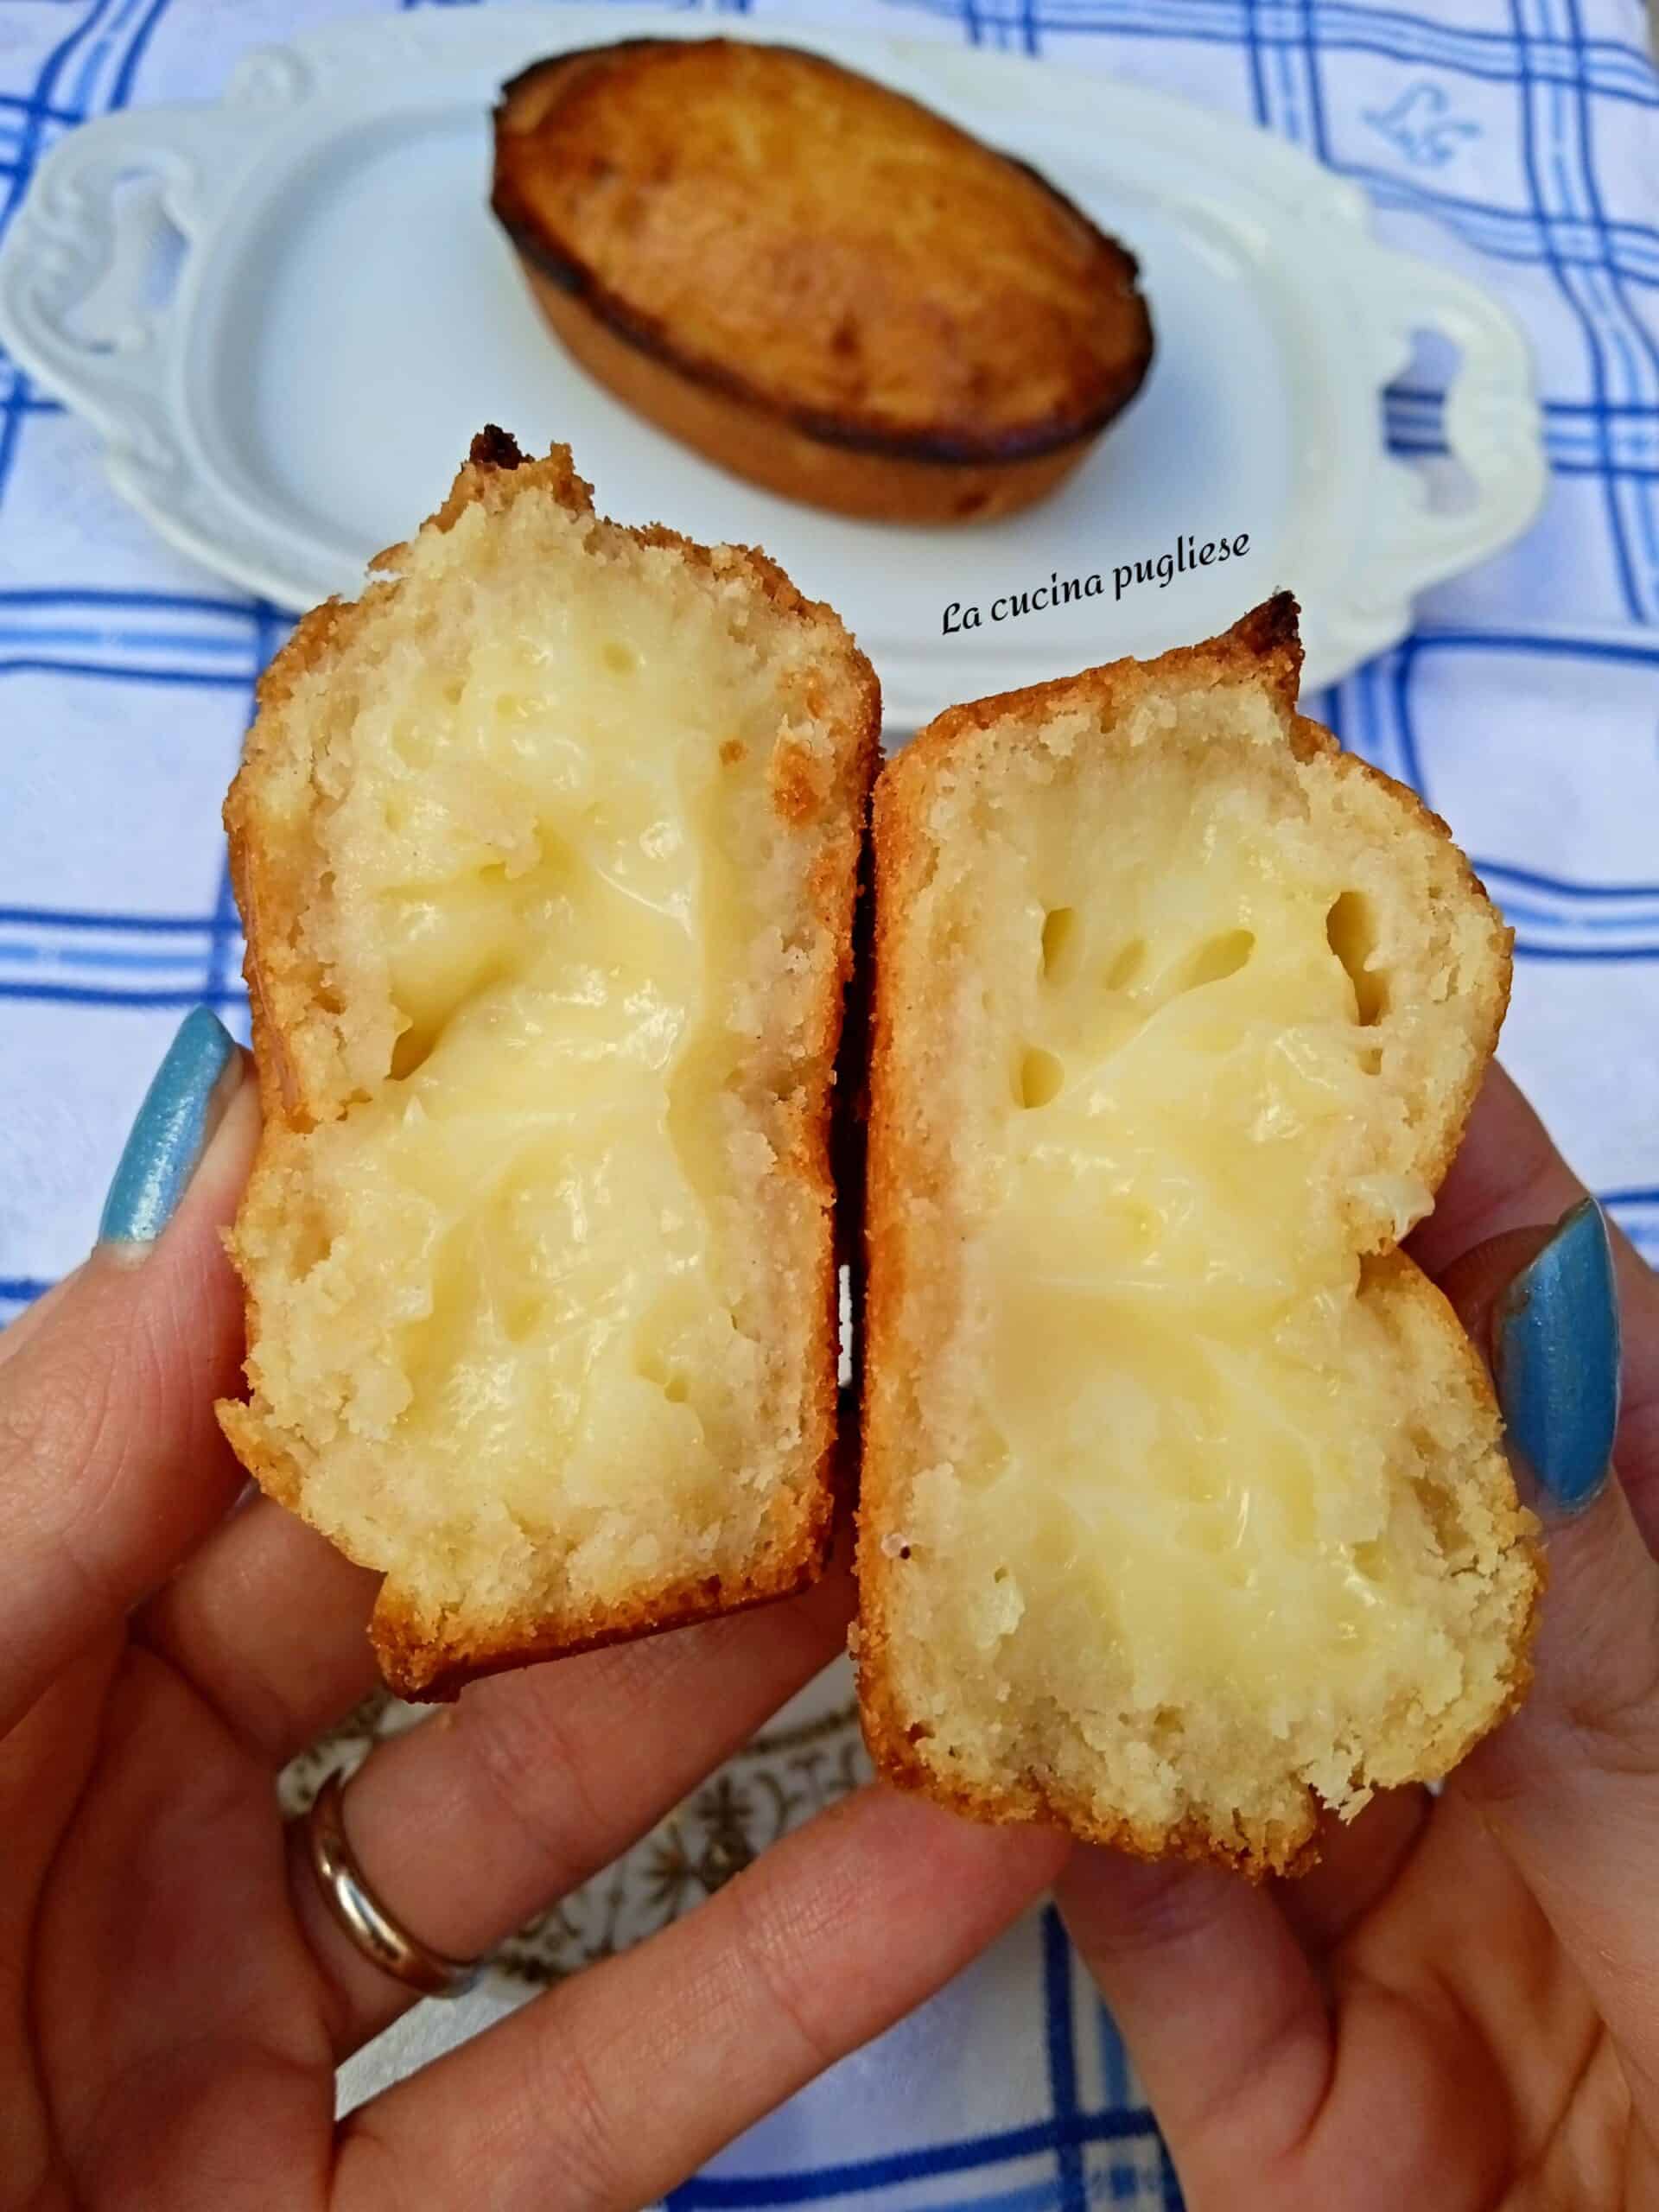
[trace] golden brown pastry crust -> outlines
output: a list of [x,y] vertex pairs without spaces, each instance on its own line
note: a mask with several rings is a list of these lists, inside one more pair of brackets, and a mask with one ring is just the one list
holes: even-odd
[[1145,379],[1154,340],[1133,257],[1028,166],[994,151],[916,103],[819,56],[782,46],[639,39],[551,58],[512,80],[496,112],[493,204],[549,321],[578,361],[634,410],[726,468],[791,497],[862,517],[926,523],[988,518],[1030,504],[1074,468]]
[[[405,1698],[448,1700],[474,1677],[783,1598],[816,1580],[829,1554],[836,1495],[836,1423],[839,1325],[833,1233],[836,1198],[831,1156],[838,1093],[828,1081],[797,1100],[776,1173],[796,1179],[811,1195],[825,1226],[817,1264],[816,1305],[823,1318],[801,1414],[803,1454],[815,1471],[793,1507],[780,1497],[774,1528],[743,1576],[696,1576],[642,1592],[630,1606],[593,1607],[551,1624],[531,1612],[496,1613],[486,1623],[451,1618],[435,1637],[387,1582],[376,1605],[370,1632],[388,1685]],[[365,613],[397,588],[378,582],[357,601],[330,601],[304,617],[260,683],[257,717],[225,806],[232,880],[245,928],[255,1061],[265,1122],[229,1250],[245,1286],[250,1349],[261,1338],[258,1269],[246,1233],[268,1182],[315,1123],[340,1109],[293,1041],[326,988],[304,946],[297,887],[285,857],[266,836],[265,810],[274,785],[296,765],[280,753],[273,715],[306,672],[325,668]],[[879,753],[880,693],[874,673],[828,608],[801,595],[779,567],[753,548],[703,548],[657,524],[626,533],[642,544],[666,547],[724,580],[739,580],[791,621],[832,626],[846,645],[849,691],[836,704],[856,734],[830,773],[780,749],[772,762],[773,804],[785,819],[843,817],[808,881],[812,909],[838,953],[818,974],[803,1049],[828,1065],[838,1052],[845,989],[852,970],[852,914],[870,789]],[[474,440],[469,459],[429,527],[447,530],[469,505],[501,508],[531,486],[549,490],[574,515],[592,513],[592,494],[563,446],[533,461],[493,425]],[[226,1401],[217,1408],[221,1426],[243,1464],[269,1495],[303,1515],[302,1472],[251,1404]],[[395,546],[371,565],[396,573],[406,549]]]
[[[923,1140],[906,1073],[902,1013],[893,982],[911,902],[929,867],[928,801],[935,783],[987,730],[998,729],[998,743],[1033,745],[1050,716],[1080,705],[1095,709],[1103,721],[1122,720],[1174,675],[1194,685],[1260,682],[1289,719],[1290,745],[1300,760],[1334,754],[1339,773],[1382,785],[1441,840],[1452,887],[1484,901],[1485,892],[1444,823],[1410,791],[1342,749],[1328,730],[1295,712],[1302,659],[1295,599],[1281,591],[1220,636],[1144,663],[1128,659],[946,709],[886,765],[876,784],[872,828],[874,896],[867,1100],[868,1166],[863,1209],[866,1285],[862,1305],[861,1456],[857,1567],[861,1611],[854,1638],[863,1732],[876,1766],[886,1777],[982,1821],[1046,1823],[1144,1858],[1172,1857],[1228,1865],[1254,1878],[1303,1873],[1319,1859],[1319,1804],[1310,1789],[1298,1821],[1241,1822],[1241,1841],[1224,1840],[1196,1814],[1169,1827],[1103,1816],[1090,1800],[1033,1771],[995,1789],[977,1786],[928,1757],[896,1685],[889,1601],[894,1563],[880,1555],[874,1532],[888,1478],[884,1446],[893,1415],[880,1402],[893,1374],[909,1355],[900,1317],[906,1306],[906,1213],[946,1196],[938,1152]],[[1456,1152],[1509,1002],[1510,932],[1493,923],[1500,952],[1477,1011],[1482,1046],[1446,1122],[1446,1139],[1420,1170],[1424,1184],[1437,1190]],[[1522,1700],[1531,1677],[1529,1649],[1545,1573],[1534,1519],[1510,1491],[1494,1506],[1508,1546],[1528,1560],[1531,1600],[1512,1640],[1502,1706],[1476,1733],[1485,1733]],[[1462,1325],[1440,1292],[1402,1251],[1391,1250],[1365,1260],[1368,1279],[1418,1317],[1417,1325],[1464,1345]],[[1471,1358],[1469,1379],[1495,1422],[1497,1402],[1483,1364]],[[1444,1772],[1472,1745],[1470,1740],[1434,1746],[1433,1772]]]

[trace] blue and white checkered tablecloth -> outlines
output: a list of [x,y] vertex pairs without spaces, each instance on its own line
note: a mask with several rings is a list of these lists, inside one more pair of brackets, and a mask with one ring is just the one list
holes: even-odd
[[[1356,0],[904,0],[817,10],[778,3],[754,10],[779,24],[812,16],[1020,52],[1176,91],[1281,130],[1369,188],[1392,241],[1459,268],[1507,300],[1532,336],[1541,379],[1553,482],[1541,522],[1503,557],[1424,596],[1410,637],[1307,705],[1352,747],[1417,787],[1450,820],[1517,931],[1516,989],[1503,1050],[1574,1160],[1641,1246],[1659,1259],[1659,87],[1637,0],[1423,0],[1416,10]],[[0,360],[0,1321],[80,1256],[126,1122],[182,1010],[205,999],[245,1031],[238,935],[217,820],[258,672],[286,620],[170,553],[107,489],[93,434]],[[845,2202],[887,2208],[1173,2206],[1177,2185],[1115,2036],[1050,1914],[1033,1918],[923,2013],[841,2067],[675,2195],[685,2208]],[[137,102],[216,94],[237,54],[346,10],[307,0],[0,0],[0,225],[16,207],[41,154],[81,118]],[[1427,353],[1385,400],[1389,442],[1432,467],[1442,448],[1436,359]]]

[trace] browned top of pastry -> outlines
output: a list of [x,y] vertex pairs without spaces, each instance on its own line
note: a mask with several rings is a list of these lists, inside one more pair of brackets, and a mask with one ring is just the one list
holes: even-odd
[[1016,457],[1091,435],[1138,388],[1151,358],[1151,328],[1133,257],[1036,173],[902,95],[803,50],[718,40],[622,41],[535,64],[505,87],[496,117],[495,210],[522,251],[630,339],[683,370],[835,442],[950,461]]

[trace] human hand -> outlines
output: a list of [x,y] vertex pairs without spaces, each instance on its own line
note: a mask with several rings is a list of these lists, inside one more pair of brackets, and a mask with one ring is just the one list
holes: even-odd
[[[1618,1478],[1603,1483],[1617,1405],[1618,1321],[1605,1233],[1594,1211],[1544,1230],[1583,1195],[1512,1083],[1493,1070],[1435,1213],[1413,1241],[1419,1262],[1438,1275],[1483,1351],[1497,1351],[1510,1437],[1537,1469],[1530,1500],[1546,1523],[1548,1573],[1529,1702],[1457,1770],[1440,1793],[1391,1792],[1323,1837],[1324,1862],[1303,1881],[1252,1890],[1228,1873],[1078,1850],[1059,1883],[1061,1908],[1118,2019],[1168,2141],[1192,2212],[1388,2212],[1418,2204],[1442,2212],[1659,2207],[1659,1282],[1617,1236],[1613,1256],[1624,1315],[1624,1391],[1614,1452]],[[1521,1286],[1529,1306],[1507,1294],[1516,1274],[1548,1249]]]
[[[372,1684],[365,1625],[376,1581],[269,1501],[238,1502],[243,1479],[213,1422],[213,1399],[239,1389],[240,1301],[218,1239],[246,1174],[258,1117],[245,1062],[209,1015],[188,1021],[139,1121],[92,1259],[0,1337],[0,2207],[194,2208],[634,2207],[652,2199],[804,2082],[928,1996],[1050,1882],[1064,1849],[1048,1834],[980,1829],[881,1788],[864,1789],[770,1852],[691,1916],[541,1998],[334,2125],[334,2067],[413,2000],[359,1953],[325,1909],[304,1847],[278,1819],[276,1770]],[[451,1710],[373,1752],[348,1789],[350,1837],[367,1879],[396,1916],[439,1952],[470,1956],[614,1858],[835,1654],[852,1608],[843,1572],[776,1607],[474,1685]]]

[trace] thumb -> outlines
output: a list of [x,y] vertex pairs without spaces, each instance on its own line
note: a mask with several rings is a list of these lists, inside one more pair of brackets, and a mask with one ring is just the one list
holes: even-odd
[[[1493,1368],[1520,1489],[1542,1523],[1548,1573],[1534,1651],[1535,1683],[1518,1714],[1477,1749],[1449,1783],[1472,1802],[1534,1894],[1592,1994],[1623,2054],[1633,2092],[1652,2123],[1659,2107],[1659,1922],[1649,1910],[1659,1826],[1659,1574],[1616,1471],[1621,1349],[1618,1297],[1607,1224],[1594,1199],[1582,1200],[1550,1230],[1516,1230],[1475,1249],[1447,1271],[1442,1285]],[[1646,1300],[1635,1317],[1644,1338],[1629,1349],[1643,1370],[1659,1357]],[[1629,1470],[1646,1484],[1654,1470]]]

